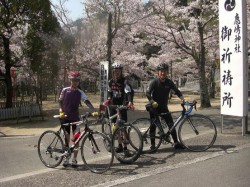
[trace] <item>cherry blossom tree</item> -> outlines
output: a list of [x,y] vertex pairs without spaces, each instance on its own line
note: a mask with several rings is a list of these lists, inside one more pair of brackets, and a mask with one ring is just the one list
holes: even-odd
[[145,28],[144,32],[150,37],[150,41],[159,45],[161,45],[162,51],[161,50],[162,57],[162,61],[182,62],[181,67],[183,70],[190,71],[188,67],[186,68],[184,61],[194,62],[198,71],[199,81],[201,91],[200,92],[201,107],[211,107],[208,89],[208,83],[206,75],[206,68],[212,56],[219,51],[210,51],[218,47],[218,8],[217,1],[211,1],[207,3],[203,3],[203,1],[195,2],[191,2],[185,6],[176,4],[176,0],[153,0],[149,1],[152,8],[148,10],[152,11],[153,15],[144,22]]
[[[27,60],[24,62],[24,56],[23,52],[25,44],[25,37],[28,31],[30,25],[35,25],[37,26],[42,22],[48,25],[44,26],[43,27],[47,32],[52,31],[47,28],[51,28],[49,22],[44,19],[49,17],[49,13],[50,5],[48,0],[43,1],[31,0],[22,1],[18,0],[9,1],[5,0],[0,0],[0,57],[1,67],[4,67],[5,71],[1,71],[1,75],[4,77],[4,81],[6,85],[7,91],[6,104],[6,108],[12,107],[12,101],[13,91],[11,75],[11,68],[21,66],[25,63],[27,64]],[[42,29],[38,30],[38,32]]]
[[143,18],[143,1],[139,0],[89,0],[85,2],[85,7],[86,13],[90,19],[94,17],[97,17],[101,15],[104,19],[101,20],[106,21],[108,27],[107,28],[108,33],[107,36],[107,40],[106,44],[107,50],[107,54],[106,59],[110,62],[116,58],[116,54],[121,54],[118,52],[114,52],[114,50],[120,51],[118,50],[120,49],[112,48],[115,38],[120,44],[125,42],[124,41],[120,42],[122,40],[117,35],[120,31],[123,32],[125,31],[122,29],[130,29],[131,25],[137,24],[138,20],[139,20]]

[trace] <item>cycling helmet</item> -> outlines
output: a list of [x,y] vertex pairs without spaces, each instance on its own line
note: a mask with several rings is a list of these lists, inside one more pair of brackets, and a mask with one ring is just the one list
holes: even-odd
[[71,80],[78,80],[79,82],[80,78],[80,73],[75,71],[72,71],[68,73],[68,78]]
[[168,70],[169,68],[169,66],[165,63],[161,63],[157,66],[157,70]]
[[116,62],[112,64],[112,69],[123,69],[123,65],[119,63]]

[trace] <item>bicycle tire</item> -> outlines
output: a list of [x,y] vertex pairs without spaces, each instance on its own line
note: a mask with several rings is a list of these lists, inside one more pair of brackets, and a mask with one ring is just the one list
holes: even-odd
[[105,144],[110,144],[111,146],[111,142],[109,138],[104,134],[100,132],[94,131],[95,132],[91,132],[84,136],[81,146],[81,153],[82,159],[88,169],[94,173],[103,173],[107,171],[111,166],[113,162],[114,156],[113,151],[108,151],[106,148]]
[[[114,133],[112,139],[112,143],[114,150],[114,155],[119,162],[123,164],[130,164],[136,161],[140,156],[142,152],[143,147],[142,136],[138,128],[137,127],[130,124],[125,124],[122,126],[117,128]],[[127,146],[127,151],[129,155],[129,156],[125,154],[124,150],[120,152],[116,152],[117,147],[118,149],[119,144],[117,138],[121,132],[123,133],[122,137],[126,136],[126,140],[123,139],[123,147],[125,143]],[[130,143],[133,142],[132,144]]]
[[[151,124],[151,120],[148,118],[139,118],[132,122],[132,125],[137,126],[140,131],[142,135],[143,143],[143,152],[146,153],[151,153],[157,151],[157,150],[160,146],[162,142],[162,137],[159,135],[161,131],[160,130],[158,126],[156,126],[156,131],[155,135],[150,135],[149,131],[150,129]],[[155,139],[155,148],[153,149],[151,149],[151,139]]]
[[[104,118],[102,122],[102,133],[103,133],[108,136],[108,137],[110,140],[111,142],[112,138],[112,133],[110,124],[108,119],[106,118]],[[109,151],[111,151],[111,144],[107,145],[106,144],[106,149]]]
[[[209,117],[202,115],[198,114],[194,114],[187,117],[180,125],[178,130],[178,134],[180,141],[188,150],[196,152],[201,152],[206,150],[210,148],[214,143],[216,139],[217,135],[217,131],[216,127],[214,123]],[[198,134],[197,135],[193,129],[191,124],[193,124],[193,127],[197,130]]]
[[58,132],[57,132],[49,130],[42,133],[43,134],[39,137],[38,144],[38,154],[40,159],[45,166],[51,168],[57,167],[62,161],[63,157],[62,155],[64,152],[64,148],[62,139],[58,134]]

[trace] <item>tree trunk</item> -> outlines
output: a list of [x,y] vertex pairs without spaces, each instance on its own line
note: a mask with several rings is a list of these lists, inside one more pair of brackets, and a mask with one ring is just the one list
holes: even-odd
[[10,45],[9,39],[4,36],[1,36],[3,42],[4,50],[4,54],[3,54],[5,65],[5,71],[6,71],[4,76],[7,90],[6,103],[5,107],[7,108],[11,108],[12,106],[12,102],[13,90],[11,76],[10,70],[12,66],[11,64],[11,60]]
[[213,64],[211,68],[210,79],[210,90],[209,88],[210,94],[210,98],[215,98],[215,65]]
[[108,15],[108,32],[107,37],[108,35],[107,40],[107,60],[109,63],[109,67],[108,80],[112,79],[111,78],[111,68],[112,52],[112,15],[110,12]]
[[211,107],[210,99],[208,89],[206,78],[205,67],[206,62],[205,53],[204,39],[203,34],[203,28],[200,22],[198,22],[199,35],[200,39],[200,53],[198,58],[196,62],[197,63],[199,68],[200,86],[200,100],[201,104],[200,107],[202,108],[206,108]]

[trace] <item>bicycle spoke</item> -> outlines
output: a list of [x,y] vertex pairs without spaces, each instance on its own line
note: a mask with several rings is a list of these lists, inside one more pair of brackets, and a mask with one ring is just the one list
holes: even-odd
[[185,120],[179,128],[179,137],[182,142],[189,150],[196,151],[204,151],[211,147],[214,143],[216,139],[217,133],[217,132],[216,128],[214,124],[208,117],[201,115],[191,115],[190,117]]
[[107,145],[104,144],[111,144],[111,143],[108,137],[104,134],[98,132],[94,132],[91,134],[89,134],[85,136],[82,142],[81,149],[82,158],[86,166],[93,172],[98,173],[102,173],[108,170],[110,167],[113,161],[113,151],[109,152],[106,148]]
[[[157,126],[156,129],[155,133],[150,133],[151,120],[147,118],[140,118],[131,123],[139,129],[142,135],[143,143],[143,152],[149,153],[152,152],[156,151],[158,149],[162,142],[161,136],[159,136],[160,130]],[[153,143],[154,141],[155,145],[154,149],[151,149],[151,142]]]
[[44,165],[48,167],[52,167],[52,168],[57,166],[61,163],[63,158],[62,156],[64,151],[63,146],[62,139],[53,131],[45,131],[40,137],[38,143],[38,153],[40,158]]
[[[142,137],[140,132],[138,128],[134,126],[130,125],[124,125],[126,126],[117,129],[114,133],[113,144],[114,149],[114,154],[118,161],[119,161],[122,163],[129,164],[135,162],[139,157],[142,151],[143,146]],[[119,143],[122,143],[122,148],[120,147]]]

